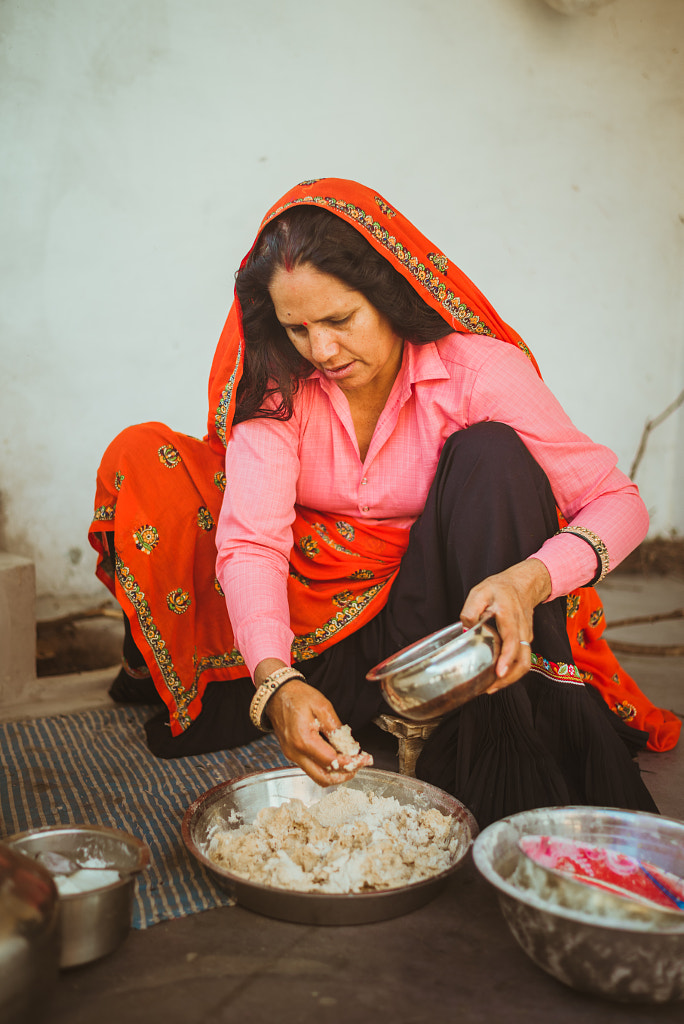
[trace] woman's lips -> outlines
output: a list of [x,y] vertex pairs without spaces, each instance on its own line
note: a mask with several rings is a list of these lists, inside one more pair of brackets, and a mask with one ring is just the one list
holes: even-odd
[[353,372],[355,365],[355,360],[341,366],[332,368],[321,367],[321,371],[325,376],[336,380],[344,378]]

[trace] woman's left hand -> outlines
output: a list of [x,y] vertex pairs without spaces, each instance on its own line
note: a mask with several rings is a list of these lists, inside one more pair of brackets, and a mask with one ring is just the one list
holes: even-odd
[[529,671],[531,664],[531,644],[533,637],[533,612],[536,605],[544,601],[551,592],[551,579],[545,565],[538,559],[530,558],[486,579],[471,590],[462,609],[460,619],[466,627],[472,627],[486,613],[492,613],[496,618],[496,625],[502,640],[502,648],[496,666],[497,681],[485,692],[492,693],[513,683]]

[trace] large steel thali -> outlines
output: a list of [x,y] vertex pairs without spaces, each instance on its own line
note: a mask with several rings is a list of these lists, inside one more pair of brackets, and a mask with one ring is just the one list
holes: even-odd
[[362,769],[343,786],[374,793],[380,797],[394,797],[401,805],[412,804],[422,809],[435,808],[453,819],[453,834],[458,840],[453,862],[448,869],[432,877],[404,887],[348,895],[298,892],[253,883],[213,863],[204,853],[210,830],[217,827],[231,829],[242,823],[252,823],[260,809],[266,806],[278,806],[296,797],[309,806],[331,790],[319,786],[298,767],[259,772],[226,781],[209,790],[193,802],[186,812],[182,824],[183,839],[189,851],[243,907],[267,916],[300,923],[323,925],[348,925],[375,922],[400,916],[421,907],[439,894],[452,874],[464,860],[479,829],[470,811],[454,797],[417,779],[378,769]]

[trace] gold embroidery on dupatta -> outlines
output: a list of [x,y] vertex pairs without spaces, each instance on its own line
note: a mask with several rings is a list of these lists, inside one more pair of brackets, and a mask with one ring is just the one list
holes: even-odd
[[242,340],[240,340],[234,369],[223,391],[215,412],[214,423],[217,435],[225,447],[226,445],[226,423],[228,411],[231,403],[235,379],[240,363],[242,352]]
[[296,637],[292,644],[292,649],[293,660],[298,661],[306,660],[315,657],[318,653],[315,648],[335,637],[360,615],[368,605],[383,589],[388,584],[389,580],[385,580],[380,583],[374,585],[351,600],[331,618],[311,632]]

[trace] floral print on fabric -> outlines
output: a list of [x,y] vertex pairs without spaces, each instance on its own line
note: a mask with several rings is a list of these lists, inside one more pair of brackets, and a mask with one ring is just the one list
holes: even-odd
[[349,543],[353,542],[355,538],[355,531],[353,526],[349,523],[339,519],[335,524],[338,533]]
[[[321,539],[328,545],[335,550],[351,557],[360,557],[358,553],[352,551],[348,548],[334,541],[325,525],[319,522],[312,523],[313,528],[318,534]],[[352,535],[351,539],[353,539],[353,530],[351,530]]]
[[378,206],[385,215],[390,219],[396,216],[396,211],[391,208],[381,197],[375,196],[375,201]]
[[441,274],[446,275],[448,271],[448,262],[447,257],[442,254],[432,252],[428,254],[428,258],[438,270]]
[[151,554],[157,546],[159,542],[159,537],[157,529],[153,526],[148,524],[139,527],[133,534],[136,547],[147,554]]
[[173,612],[180,615],[186,612],[192,603],[190,595],[187,591],[180,587],[168,594],[166,599],[168,608]]
[[115,475],[114,482],[115,489],[120,492],[120,490],[125,478],[122,472],[118,471]]
[[321,551],[313,537],[310,535],[301,537],[299,542],[299,546],[305,556],[310,559],[314,559]]
[[226,477],[225,472],[221,471],[215,473],[213,480],[214,480],[214,484],[222,493],[225,492],[226,484]]
[[580,607],[580,595],[576,592],[567,595],[566,601],[567,609],[567,616],[572,617],[576,615]]
[[181,455],[175,447],[169,444],[158,447],[158,455],[161,463],[168,468],[176,468],[182,462]]
[[115,506],[107,504],[97,507],[94,511],[94,521],[103,522],[113,521],[115,517]]
[[197,517],[197,525],[203,530],[207,532],[211,531],[215,525],[214,520],[210,512],[205,506],[201,506],[198,510]]
[[[408,542],[408,530],[375,523],[371,525],[351,517],[298,507],[293,526],[293,544],[289,559],[288,593],[290,609],[290,624],[295,637],[292,647],[293,660],[312,658],[367,623],[384,605]],[[344,534],[349,546],[338,543],[335,538]]]
[[637,713],[636,708],[627,701],[617,703],[613,706],[613,710],[624,722],[629,722],[635,718]]

